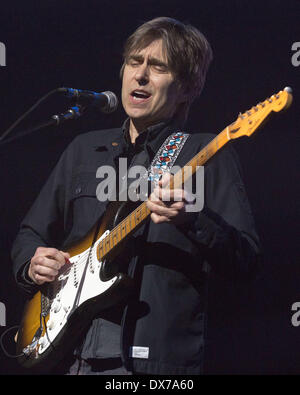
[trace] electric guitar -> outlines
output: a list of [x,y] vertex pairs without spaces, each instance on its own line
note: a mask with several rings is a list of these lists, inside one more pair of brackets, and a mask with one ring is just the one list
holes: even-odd
[[[101,222],[93,228],[85,238],[67,251],[71,256],[70,263],[62,267],[55,281],[43,285],[37,293],[26,304],[17,337],[17,350],[19,362],[25,367],[39,370],[48,369],[52,364],[57,363],[75,346],[79,337],[87,328],[94,316],[103,310],[118,303],[124,296],[129,294],[132,287],[132,279],[123,273],[114,264],[114,259],[120,252],[123,242],[149,218],[150,212],[145,201],[140,204],[116,225],[111,226],[111,221],[116,215],[120,209],[119,203],[111,203]],[[292,101],[291,88],[286,88],[243,113],[240,113],[235,122],[229,125],[185,165],[193,168],[188,177],[195,173],[197,166],[202,166],[218,151],[231,140],[244,136],[251,136],[273,111],[278,112],[289,107]],[[180,187],[185,174],[184,167],[172,177],[169,185],[170,189]]]

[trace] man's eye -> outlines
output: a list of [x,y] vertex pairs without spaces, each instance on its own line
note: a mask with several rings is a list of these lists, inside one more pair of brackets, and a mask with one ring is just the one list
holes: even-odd
[[141,63],[139,61],[135,60],[130,60],[129,63],[129,65],[135,67],[133,66],[137,66]]
[[167,66],[163,65],[153,65],[153,67],[156,71],[164,73],[168,71],[168,70]]

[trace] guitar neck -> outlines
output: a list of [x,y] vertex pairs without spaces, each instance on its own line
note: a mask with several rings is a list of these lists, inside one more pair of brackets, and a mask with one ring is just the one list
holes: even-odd
[[202,166],[226,144],[230,139],[227,128],[220,133],[211,141],[197,154],[181,169],[176,173],[170,183],[170,188],[172,189],[181,187],[185,181],[193,175],[197,171],[198,167]]
[[[126,217],[115,227],[111,231],[98,245],[98,255],[100,259],[104,259],[111,251],[114,248],[146,221],[151,213],[147,206],[146,201],[142,203]],[[193,175],[197,171],[197,167],[204,165],[210,158],[230,140],[230,138],[226,128],[219,134],[185,165],[184,168],[178,171],[171,180],[169,185],[170,189],[178,188],[182,186],[183,182]]]

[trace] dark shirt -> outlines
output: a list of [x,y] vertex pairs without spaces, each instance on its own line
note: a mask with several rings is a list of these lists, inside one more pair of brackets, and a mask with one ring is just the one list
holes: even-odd
[[[155,374],[196,374],[201,372],[203,360],[204,326],[208,272],[210,267],[216,273],[238,282],[254,278],[259,260],[259,244],[247,198],[241,178],[239,164],[233,149],[225,147],[208,162],[205,168],[205,205],[202,211],[194,215],[188,224],[177,226],[168,223],[158,224],[148,221],[136,231],[128,243],[127,252],[128,273],[138,285],[134,299],[115,308],[102,312],[94,320],[82,344],[75,350],[85,358],[109,358],[121,355],[126,366],[136,371]],[[95,178],[97,167],[109,164],[116,168],[119,157],[127,157],[130,164],[142,164],[147,168],[163,142],[170,133],[177,131],[176,125],[171,123],[157,125],[148,129],[138,137],[134,146],[130,142],[123,128],[89,133],[77,137],[66,150],[21,226],[12,253],[17,282],[29,295],[38,288],[24,278],[24,269],[38,246],[50,246],[65,250],[73,243],[83,238],[107,209],[107,202],[100,202],[96,199],[95,192],[100,180]],[[183,166],[215,136],[206,134],[191,134],[176,161],[177,165]],[[148,355],[137,356],[135,347],[142,347]]]

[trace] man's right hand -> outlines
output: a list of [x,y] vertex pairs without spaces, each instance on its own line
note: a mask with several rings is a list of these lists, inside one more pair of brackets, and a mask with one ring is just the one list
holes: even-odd
[[29,277],[37,284],[40,285],[46,282],[50,282],[54,281],[61,267],[65,265],[66,261],[70,258],[70,254],[66,252],[61,251],[54,248],[38,247],[35,252],[34,256],[32,257],[28,272]]

